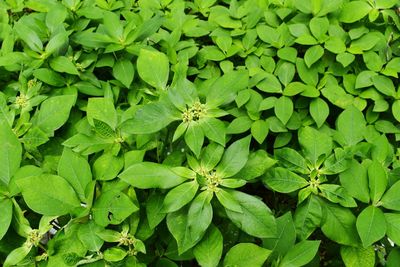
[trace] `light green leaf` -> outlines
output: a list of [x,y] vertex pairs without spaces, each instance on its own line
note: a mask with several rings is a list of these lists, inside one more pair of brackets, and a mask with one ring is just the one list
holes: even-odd
[[117,114],[114,105],[113,100],[109,98],[89,98],[88,103],[86,110],[87,114],[87,118],[89,122],[92,126],[96,126],[95,125],[93,121],[95,119],[104,122],[110,126],[114,131],[117,125]]
[[8,185],[11,178],[13,176],[20,166],[21,161],[22,157],[22,147],[17,137],[10,127],[8,123],[4,122],[0,122],[0,143],[2,148],[0,152],[0,183],[2,182],[6,185]]
[[137,61],[137,70],[140,77],[142,79],[150,85],[158,89],[165,89],[168,81],[169,75],[169,60],[167,56],[163,53],[153,50],[141,49]]
[[375,253],[373,245],[367,248],[358,247],[346,246],[341,246],[340,253],[344,263],[346,267],[357,267],[361,266],[366,267],[371,267],[375,266]]
[[77,236],[78,238],[85,246],[89,251],[99,251],[102,246],[104,243],[103,239],[100,238],[96,233],[104,230],[104,228],[98,225],[92,220],[84,224],[81,224],[77,232]]
[[127,59],[119,59],[115,64],[113,68],[113,76],[119,81],[127,88],[129,88],[134,78],[134,67],[131,61]]
[[367,203],[370,201],[368,176],[367,175],[367,170],[364,165],[360,164],[355,160],[353,160],[348,170],[345,171],[339,174],[340,182],[344,188],[346,188],[347,192],[353,197],[365,203]]
[[98,157],[93,164],[93,174],[96,180],[101,180],[105,181],[106,180],[111,180],[117,177],[117,176],[124,166],[124,158],[115,156],[110,153],[105,153]]
[[251,133],[254,139],[260,144],[265,140],[267,136],[269,131],[269,127],[265,120],[258,120],[254,122],[253,123],[251,127]]
[[344,4],[341,10],[341,12],[339,16],[339,20],[342,22],[347,23],[352,23],[360,20],[364,17],[370,12],[372,8],[367,2],[361,1],[352,1]]
[[239,243],[231,248],[227,253],[224,259],[223,266],[226,267],[233,267],[262,266],[267,259],[271,252],[270,250],[263,248],[251,243]]
[[275,101],[274,111],[278,119],[285,125],[286,125],[293,113],[294,107],[293,103],[290,97],[282,96]]
[[71,61],[71,60],[64,56],[59,56],[50,60],[50,65],[52,69],[58,72],[71,74],[74,75],[79,75],[79,73],[76,67]]
[[75,96],[71,95],[63,95],[51,97],[47,99],[41,104],[40,109],[36,118],[35,123],[40,129],[50,136],[53,135],[53,132],[58,129],[65,124],[69,117],[70,112],[75,102]]
[[184,182],[186,178],[180,176],[173,172],[171,168],[165,165],[149,162],[143,162],[141,163],[137,163],[130,166],[117,177],[121,178],[121,179],[135,187],[142,189],[157,188],[166,189],[174,187]]
[[389,188],[380,201],[383,207],[393,210],[400,211],[400,193],[399,195],[400,189],[400,181],[397,181],[396,183]]
[[224,146],[225,144],[226,129],[225,125],[222,121],[215,118],[206,118],[203,120],[201,120],[200,124],[203,131],[206,137],[212,141],[219,143],[219,144]]
[[63,152],[60,159],[58,166],[58,175],[59,175],[67,180],[77,193],[81,201],[86,199],[85,195],[85,191],[86,187],[92,179],[92,175],[89,163],[85,158],[74,152],[68,148],[64,148]]
[[200,155],[201,149],[203,145],[204,141],[204,134],[203,130],[200,125],[196,122],[193,122],[189,124],[189,125],[184,136],[184,138],[185,142],[190,149],[195,155],[198,158]]
[[80,207],[80,202],[73,188],[66,180],[59,176],[48,174],[43,174],[38,176],[30,176],[23,179],[18,179],[17,184],[22,191],[22,195],[29,208],[40,214],[52,216],[63,215],[73,212],[75,209]]
[[317,45],[313,46],[308,49],[307,50],[304,56],[304,60],[307,66],[310,67],[321,58],[324,54],[324,50],[320,45]]
[[364,134],[366,130],[366,122],[363,113],[354,106],[350,106],[344,110],[338,117],[336,123],[337,129],[342,135],[348,145],[354,145],[358,143],[364,139]]
[[319,128],[323,125],[327,118],[329,114],[329,107],[327,103],[321,98],[315,98],[310,102],[310,106],[309,108],[311,117],[313,118],[316,123],[318,128]]
[[370,192],[371,201],[375,204],[379,201],[384,193],[385,193],[388,182],[387,174],[385,169],[380,162],[376,161],[373,161],[368,167],[369,188]]
[[400,214],[398,213],[386,213],[384,214],[385,218],[387,227],[387,237],[391,239],[396,245],[399,245],[400,243]]
[[0,197],[0,210],[2,211],[2,215],[0,218],[0,240],[2,239],[7,232],[8,229],[11,223],[13,210],[13,204],[11,200],[6,198],[5,199],[1,199]]
[[110,224],[119,224],[121,223],[134,212],[139,209],[132,201],[127,195],[117,190],[109,190],[102,193],[96,200],[94,205],[92,209],[94,222],[99,225],[104,227]]
[[359,235],[363,244],[364,248],[366,248],[370,246],[377,241],[381,239],[385,236],[386,232],[386,224],[385,217],[383,213],[379,208],[372,206],[368,206],[358,215],[356,225]]

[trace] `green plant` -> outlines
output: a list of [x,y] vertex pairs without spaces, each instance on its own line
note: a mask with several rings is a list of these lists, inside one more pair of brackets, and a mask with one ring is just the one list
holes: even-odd
[[4,266],[280,266],[398,266],[400,262],[400,183],[399,179],[400,99],[398,76],[400,69],[400,4],[398,0],[127,0],[4,0],[0,4],[0,263]]

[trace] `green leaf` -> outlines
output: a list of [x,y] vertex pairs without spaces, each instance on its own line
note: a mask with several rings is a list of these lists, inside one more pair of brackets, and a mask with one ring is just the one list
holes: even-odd
[[71,109],[75,103],[75,97],[72,95],[63,95],[51,97],[47,99],[41,104],[40,109],[36,118],[35,123],[38,127],[50,136],[52,136],[54,131],[58,129],[65,124],[69,117]]
[[8,229],[11,223],[13,210],[13,204],[11,200],[6,198],[5,199],[1,199],[0,197],[0,210],[2,211],[2,215],[0,218],[0,240],[2,239],[7,232]]
[[224,146],[225,144],[226,129],[225,125],[222,121],[215,118],[205,118],[205,119],[201,121],[201,127],[206,137],[212,141],[219,143],[219,144]]
[[229,210],[241,213],[243,212],[240,203],[229,193],[230,191],[222,189],[219,189],[215,194],[222,206]]
[[399,122],[400,122],[400,100],[395,100],[392,105],[392,113],[395,119]]
[[204,133],[200,125],[196,122],[191,122],[193,123],[189,123],[188,127],[184,136],[184,138],[185,142],[190,149],[195,155],[198,158],[200,155],[201,149],[203,145],[204,141]]
[[325,49],[326,49],[331,52],[337,54],[337,58],[341,59],[341,61],[337,60],[345,67],[354,60],[354,56],[354,55],[346,53],[346,46],[343,40],[340,38],[336,36],[332,36],[327,40],[326,40],[324,45]]
[[154,133],[164,128],[168,125],[175,120],[180,119],[174,116],[171,109],[171,106],[164,102],[157,102],[153,103],[147,104],[137,110],[133,119],[129,119],[121,125],[121,130],[131,134],[145,134]]
[[19,263],[28,255],[31,250],[31,247],[26,245],[23,245],[23,246],[16,248],[10,252],[4,262],[3,267],[8,267],[15,266]]
[[282,96],[275,101],[274,111],[278,119],[285,125],[286,125],[293,113],[294,107],[291,98],[284,96]]
[[0,124],[0,143],[2,147],[0,154],[0,185],[2,181],[6,185],[8,185],[11,178],[13,176],[20,166],[21,161],[22,157],[22,147],[17,137],[10,127],[8,123],[2,122]]
[[358,247],[346,246],[341,246],[340,251],[341,256],[346,267],[358,267],[360,266],[371,267],[375,266],[375,253],[373,245],[367,248]]
[[254,139],[260,144],[265,140],[267,136],[269,131],[269,127],[265,120],[258,120],[256,121],[254,121],[251,127],[251,133]]
[[119,247],[113,247],[106,249],[103,254],[104,260],[108,261],[109,262],[118,262],[122,260],[127,256],[127,252],[123,249]]
[[277,168],[272,168],[262,177],[262,181],[269,187],[275,191],[282,193],[289,193],[295,191],[304,187],[308,185],[308,183],[305,179],[298,175],[290,171],[285,168],[279,167],[275,167]]
[[324,49],[319,45],[315,45],[317,46],[313,46],[308,49],[307,50],[304,56],[304,60],[308,68],[309,67],[310,67],[321,58],[324,54]]
[[80,207],[80,202],[73,188],[66,180],[59,176],[48,174],[43,174],[38,176],[30,176],[26,178],[17,180],[17,184],[22,191],[22,195],[29,208],[40,214],[52,216],[61,216],[73,212],[75,209]]
[[306,173],[308,172],[306,160],[302,157],[302,155],[295,150],[291,148],[287,147],[283,147],[285,148],[275,150],[274,153],[275,156],[283,165],[285,167],[289,170],[301,173]]
[[344,4],[341,10],[341,12],[339,16],[339,20],[342,22],[347,23],[352,23],[360,20],[364,17],[370,12],[372,8],[367,2],[361,1],[352,1]]
[[277,236],[272,238],[263,239],[263,247],[271,250],[272,252],[269,259],[273,259],[282,257],[294,246],[296,239],[296,232],[295,225],[293,221],[291,213],[288,212],[276,219],[277,227]]
[[363,165],[359,163],[355,160],[353,160],[348,170],[345,171],[339,174],[340,182],[344,188],[346,188],[347,192],[353,197],[367,204],[370,200],[369,187],[369,182],[367,174],[367,170]]
[[116,225],[121,223],[134,212],[139,209],[132,201],[127,195],[117,190],[109,190],[102,193],[96,200],[94,205],[92,209],[93,213],[93,218],[96,223],[97,224],[104,227],[110,224],[114,224]]
[[173,212],[180,209],[181,208],[192,200],[195,196],[199,187],[197,182],[195,181],[190,181],[192,182],[187,182],[180,185],[174,188],[168,192],[163,202],[163,207],[164,205],[163,211],[167,213]]
[[358,143],[364,139],[364,134],[366,130],[366,122],[362,113],[362,112],[353,106],[350,106],[344,110],[338,117],[336,124],[337,129],[342,136],[345,140],[347,145],[354,145]]
[[230,103],[234,100],[237,94],[240,90],[247,89],[249,81],[249,75],[247,71],[241,70],[239,71],[232,71],[227,73],[220,77],[214,82],[210,85],[206,99],[207,107],[213,108]]
[[384,214],[385,218],[387,227],[387,237],[391,239],[396,245],[400,244],[400,214],[396,213],[386,213]]
[[104,230],[104,228],[98,225],[92,220],[82,225],[81,225],[78,230],[77,234],[78,238],[85,246],[89,251],[99,251],[102,246],[104,242],[96,233]]
[[173,169],[167,166],[155,163],[149,162],[144,162],[140,163],[137,163],[130,166],[118,176],[121,179],[135,187],[142,189],[157,188],[166,189],[174,187],[184,182],[186,178],[180,176],[173,171]]
[[319,186],[319,190],[321,191],[322,196],[323,196],[330,201],[334,203],[337,203],[345,207],[357,207],[357,204],[344,187],[338,185],[330,184],[323,184]]
[[167,82],[169,77],[169,59],[165,54],[158,51],[143,49],[141,49],[137,61],[137,70],[140,78],[146,82],[150,85],[158,89],[166,89]]
[[382,164],[376,161],[373,161],[368,167],[369,189],[370,193],[371,201],[375,204],[379,201],[384,193],[385,193],[388,182],[387,174],[385,169],[382,165]]
[[227,209],[225,209],[226,212],[231,221],[238,227],[248,234],[256,237],[263,238],[270,238],[276,236],[277,230],[275,219],[272,214],[270,210],[262,201],[255,197],[238,191],[231,190],[229,192],[233,198],[241,205],[242,212],[237,212]]
[[239,243],[231,248],[227,253],[224,259],[223,266],[226,267],[235,267],[258,266],[262,266],[267,259],[271,252],[270,250],[263,248],[251,243]]
[[321,227],[322,232],[330,239],[335,242],[344,245],[351,245],[353,246],[359,243],[359,238],[357,234],[356,223],[356,218],[353,213],[349,209],[341,207],[341,206],[324,201],[321,204],[323,208],[323,213],[324,215]]
[[167,213],[163,213],[163,206],[164,196],[160,194],[156,191],[153,191],[150,195],[146,202],[146,206],[145,204],[146,210],[147,220],[151,229],[153,229],[165,218],[166,214]]
[[329,113],[329,107],[328,105],[323,99],[319,98],[315,98],[310,102],[309,111],[310,109],[310,114],[313,119],[316,123],[318,128],[320,128],[324,123],[328,117]]
[[324,155],[327,156],[331,153],[332,149],[332,138],[326,134],[311,127],[307,126],[306,127],[300,128],[298,132],[298,136],[299,142],[301,146],[305,156],[307,158],[315,165],[318,160],[320,156]]
[[211,225],[208,229],[202,240],[193,248],[193,253],[197,261],[201,266],[208,267],[217,267],[221,258],[223,249],[223,237],[221,233],[217,227]]
[[50,61],[50,65],[52,69],[58,72],[71,74],[74,75],[79,75],[79,73],[76,67],[71,61],[71,60],[64,56],[59,56],[54,58]]
[[278,77],[281,83],[285,86],[286,86],[293,80],[295,73],[295,68],[293,63],[287,62],[283,62],[282,64],[278,66],[275,72],[275,73]]
[[86,110],[87,114],[87,118],[89,122],[92,126],[96,126],[94,124],[94,119],[104,122],[108,125],[114,130],[116,128],[117,124],[117,115],[112,99],[108,98],[89,98],[88,103]]
[[323,214],[321,205],[316,197],[312,196],[300,204],[296,209],[294,216],[294,220],[296,228],[296,232],[299,238],[299,239],[303,240],[308,238],[316,228],[316,227],[320,225]]
[[34,70],[33,74],[35,78],[48,84],[53,86],[60,87],[64,85],[65,83],[64,78],[58,73],[46,68],[42,68]]
[[383,207],[393,210],[400,211],[400,193],[399,195],[400,189],[400,181],[398,181],[393,185],[391,186],[383,196],[380,201]]
[[386,224],[385,217],[383,213],[379,208],[372,206],[368,206],[358,215],[356,224],[357,230],[361,239],[364,248],[368,247],[385,236],[386,232]]
[[85,189],[92,179],[92,175],[91,171],[90,166],[87,160],[78,154],[74,152],[68,148],[64,148],[63,152],[60,159],[58,166],[58,175],[66,179],[76,192],[81,200],[86,200],[85,193]]
[[118,157],[113,155],[110,153],[105,153],[98,157],[93,164],[93,174],[96,180],[111,180],[117,177],[119,173],[123,168],[124,166],[124,161],[122,157]]
[[207,229],[211,223],[213,214],[210,202],[212,195],[205,191],[196,197],[190,206],[168,214],[167,217],[167,225],[169,230],[175,239],[178,245],[178,253],[181,254],[196,245],[202,238]]
[[248,159],[249,151],[249,147],[251,138],[249,136],[236,141],[233,143],[226,149],[221,161],[216,168],[216,172],[223,178],[227,177],[231,177],[238,173],[245,165]]
[[282,259],[279,266],[281,267],[302,266],[303,266],[310,262],[316,255],[321,241],[314,241],[304,240],[295,245]]
[[373,84],[378,91],[385,95],[393,97],[396,97],[396,92],[395,87],[393,81],[389,78],[381,75],[377,75],[372,77]]
[[19,20],[15,25],[14,29],[19,38],[24,41],[25,44],[29,46],[29,48],[36,52],[40,53],[43,49],[43,44],[39,36],[35,30],[31,27],[28,25],[27,20],[23,21],[24,20]]
[[116,62],[116,63],[113,68],[113,76],[119,81],[127,88],[129,88],[134,78],[134,67],[131,61],[127,59],[121,59]]

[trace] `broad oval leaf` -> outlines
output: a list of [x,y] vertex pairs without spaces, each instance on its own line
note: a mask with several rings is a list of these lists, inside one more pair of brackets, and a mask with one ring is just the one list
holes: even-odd
[[364,248],[367,248],[375,242],[381,239],[385,236],[386,232],[386,224],[385,217],[383,213],[379,208],[372,206],[368,206],[358,215],[356,224],[357,230],[360,236]]
[[271,252],[270,250],[263,248],[251,243],[239,243],[231,248],[227,253],[224,259],[223,266],[228,267],[235,266],[239,267],[254,266],[262,266],[267,259]]
[[262,178],[262,181],[272,189],[275,191],[282,193],[289,193],[295,191],[304,187],[308,185],[307,180],[296,174],[284,168],[280,167],[270,169]]

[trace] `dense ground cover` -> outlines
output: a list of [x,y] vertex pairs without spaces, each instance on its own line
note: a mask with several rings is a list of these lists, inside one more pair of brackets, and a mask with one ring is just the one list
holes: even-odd
[[0,262],[5,266],[222,266],[396,266],[400,266],[400,149],[400,97],[398,77],[400,70],[400,4],[398,0],[219,0],[62,0],[5,0],[0,3]]

